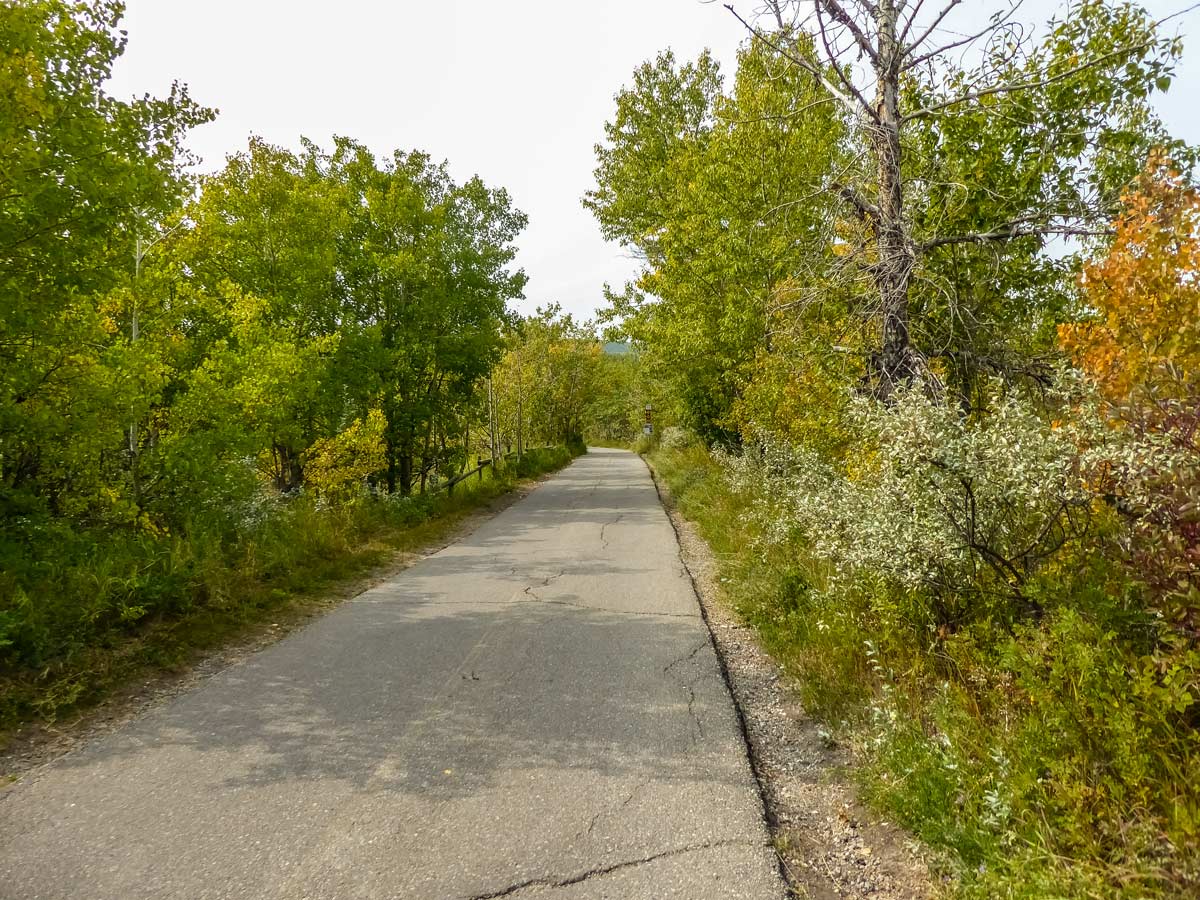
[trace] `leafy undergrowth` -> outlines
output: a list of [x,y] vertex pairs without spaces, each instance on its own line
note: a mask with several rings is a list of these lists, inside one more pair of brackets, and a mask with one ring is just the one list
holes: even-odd
[[515,488],[520,481],[563,467],[575,454],[564,447],[529,450],[519,463],[461,482],[451,493],[362,500],[331,506],[307,497],[265,500],[236,529],[209,527],[198,521],[186,535],[62,533],[37,558],[8,566],[0,577],[0,624],[4,625],[0,661],[0,735],[24,723],[47,720],[94,705],[122,685],[151,672],[175,669],[196,659],[198,653],[224,644],[271,617],[321,606],[329,589],[372,570],[400,552],[418,550],[448,535],[469,513]]
[[763,519],[747,513],[765,498],[737,493],[721,464],[700,446],[659,446],[649,457],[686,517],[694,521],[720,562],[722,586],[733,607],[755,628],[765,647],[794,677],[806,708],[853,748],[863,797],[935,848],[948,893],[967,899],[1142,898],[1200,897],[1200,792],[1195,774],[1197,734],[1187,695],[1172,696],[1172,674],[1152,671],[1136,645],[1139,623],[1115,616],[1121,586],[1109,570],[1082,555],[1052,573],[1058,602],[1036,621],[1009,630],[985,624],[931,637],[904,626],[903,597],[865,582],[831,588],[832,571],[799,543],[765,540]]

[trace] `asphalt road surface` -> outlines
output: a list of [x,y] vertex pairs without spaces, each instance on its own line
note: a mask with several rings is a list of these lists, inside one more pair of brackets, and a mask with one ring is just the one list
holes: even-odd
[[785,896],[734,710],[670,526],[643,462],[629,452],[594,450],[465,538],[125,727],[30,774],[0,794],[0,897],[103,900],[242,898],[781,898]]

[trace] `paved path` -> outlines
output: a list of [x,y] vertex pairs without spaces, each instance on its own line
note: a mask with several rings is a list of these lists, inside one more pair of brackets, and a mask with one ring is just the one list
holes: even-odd
[[180,898],[639,898],[780,898],[784,895],[733,709],[670,527],[643,463],[629,452],[594,450],[467,537],[115,733],[60,759],[0,794],[0,896],[14,900]]

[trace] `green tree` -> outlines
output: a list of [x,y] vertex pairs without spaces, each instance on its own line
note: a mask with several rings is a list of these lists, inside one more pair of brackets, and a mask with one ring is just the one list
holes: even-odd
[[[770,349],[774,312],[791,303],[788,286],[799,272],[820,269],[819,259],[829,253],[828,204],[821,199],[820,185],[839,157],[844,126],[819,86],[789,63],[784,54],[759,43],[742,49],[732,92],[723,94],[716,64],[707,54],[681,67],[669,51],[635,71],[633,87],[618,94],[616,118],[606,126],[607,143],[598,147],[597,188],[585,198],[606,236],[634,249],[646,261],[638,282],[613,300],[612,315],[621,319],[624,332],[648,349],[646,364],[671,380],[682,402],[687,423],[711,440],[730,439],[737,428],[732,413],[758,355]],[[809,38],[786,38],[790,52],[812,54]]]
[[[230,157],[222,171],[204,180],[201,193],[185,210],[188,226],[173,247],[179,277],[201,301],[187,327],[194,366],[207,357],[215,342],[227,341],[234,319],[228,314],[245,294],[264,301],[259,318],[279,342],[278,354],[306,355],[303,347],[335,336],[342,322],[337,238],[345,226],[346,204],[336,183],[326,175],[320,150],[306,141],[302,156],[251,137],[247,150]],[[336,432],[344,417],[344,403],[331,369],[331,353],[311,358],[295,383],[282,379],[272,380],[271,413],[258,427],[274,422],[269,448],[269,468],[277,488],[290,491],[302,484],[304,452],[318,439]]]
[[[857,223],[845,273],[849,281],[870,283],[858,313],[871,327],[866,362],[874,391],[884,398],[898,385],[919,377],[936,384],[949,369],[966,394],[979,373],[1006,367],[1003,329],[1039,336],[1042,347],[1052,342],[1053,332],[1042,313],[1061,301],[1061,280],[1042,254],[1051,236],[1086,237],[1106,232],[1123,185],[1137,173],[1151,145],[1164,137],[1147,104],[1152,89],[1166,90],[1180,50],[1179,41],[1164,37],[1141,7],[1116,0],[1077,0],[1047,26],[1045,39],[1015,20],[1020,5],[999,5],[983,30],[948,37],[958,0],[925,11],[924,5],[868,0],[772,0],[773,26],[811,14],[823,60],[790,50],[779,36],[744,21],[755,40],[778,51],[811,81],[816,79],[853,124],[848,166],[830,173],[823,188],[842,202],[844,215]],[[980,61],[973,66],[961,63],[973,50]],[[813,291],[808,302],[823,303],[823,291]]]
[[341,139],[331,160],[332,175],[346,190],[350,220],[341,241],[343,301],[347,312],[347,332],[340,364],[362,407],[381,409],[386,422],[384,433],[387,490],[405,494],[455,454],[466,453],[458,437],[466,428],[465,412],[476,402],[477,388],[499,356],[508,301],[521,296],[525,275],[507,268],[516,254],[512,242],[525,224],[525,215],[513,209],[506,191],[487,188],[477,177],[456,186],[443,165],[434,165],[424,153],[398,151],[381,167],[366,147]]
[[123,285],[131,298],[137,239],[154,234],[154,224],[170,212],[187,189],[181,141],[189,128],[212,119],[212,112],[196,105],[178,84],[165,99],[116,100],[104,92],[104,83],[126,44],[118,26],[122,3],[23,0],[0,3],[0,202],[0,418],[0,518],[32,510],[89,517],[124,502],[125,488],[111,483],[112,468],[121,468],[131,391],[143,379],[136,374],[129,315],[107,316],[101,309],[102,298]]
[[582,442],[593,404],[605,386],[600,383],[601,346],[590,323],[579,324],[557,304],[551,304],[519,320],[508,337],[508,350],[493,372],[493,389],[499,432],[506,446],[522,448],[535,444],[572,444]]

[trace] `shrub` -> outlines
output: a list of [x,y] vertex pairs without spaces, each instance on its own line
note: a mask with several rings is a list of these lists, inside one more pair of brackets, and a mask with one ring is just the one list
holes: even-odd
[[914,617],[913,627],[952,631],[969,622],[993,617],[1007,627],[1020,616],[1039,613],[1040,601],[1027,586],[1040,567],[1087,525],[1093,503],[1078,475],[1079,449],[1072,435],[1045,422],[1027,401],[1012,393],[999,393],[991,411],[971,419],[913,389],[887,407],[861,397],[851,405],[848,423],[860,449],[843,465],[826,462],[814,452],[761,436],[758,452],[727,458],[734,485],[757,494],[766,536],[777,541],[802,541],[814,555],[831,563],[836,580],[863,578],[885,582],[895,596],[905,597],[903,614]]
[[[1110,494],[1132,521],[1128,560],[1149,588],[1153,604],[1181,648],[1193,648],[1200,642],[1200,311],[1200,192],[1177,172],[1162,155],[1154,155],[1134,188],[1124,198],[1124,211],[1116,221],[1115,238],[1107,253],[1086,266],[1081,282],[1087,306],[1096,312],[1089,320],[1060,326],[1061,342],[1092,380],[1105,404],[1102,427],[1094,430],[1100,453],[1094,453],[1090,474],[1099,488]],[[1109,452],[1113,430],[1122,436],[1120,454]]]
[[665,450],[679,450],[700,444],[700,439],[692,432],[687,429],[677,426],[668,426],[662,429],[659,439],[659,446]]
[[348,499],[362,493],[368,477],[385,469],[384,435],[386,424],[382,411],[373,408],[364,419],[359,419],[332,437],[317,440],[307,453],[305,471],[308,482],[319,494],[335,500]]

